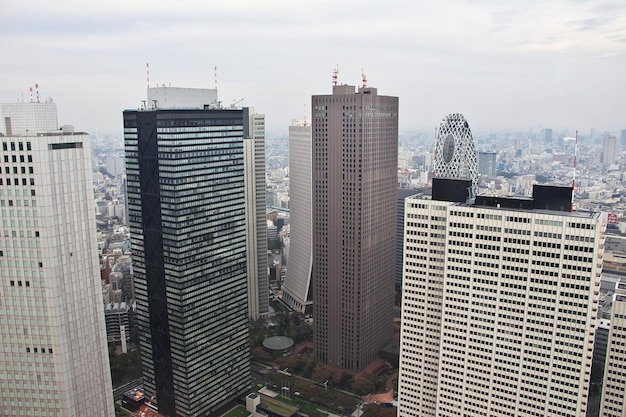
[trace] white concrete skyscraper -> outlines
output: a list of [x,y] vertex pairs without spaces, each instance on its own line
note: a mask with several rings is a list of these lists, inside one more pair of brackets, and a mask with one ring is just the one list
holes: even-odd
[[403,417],[420,416],[574,416],[585,415],[589,390],[598,296],[607,216],[598,212],[569,212],[572,188],[562,187],[534,186],[533,198],[476,197],[475,205],[466,203],[469,180],[434,180],[432,196],[418,196],[407,199],[405,221],[405,244],[399,378],[398,415]]
[[244,159],[245,175],[247,251],[248,295],[249,313],[250,317],[256,319],[269,312],[269,289],[267,243],[266,200],[265,159],[265,115],[254,113],[252,109],[245,109],[243,114],[248,116],[248,124],[244,130]]
[[92,178],[90,138],[88,134],[74,132],[70,125],[59,129],[55,103],[43,102],[2,104],[4,136],[0,138],[0,274],[0,390],[0,416],[95,416],[110,417],[114,415],[112,390],[101,291]]
[[609,338],[607,345],[607,349],[601,401],[600,416],[605,417],[622,417],[626,415],[626,374],[624,371],[626,365],[626,280],[622,279],[617,285],[612,304],[610,323]]
[[311,125],[304,122],[295,121],[289,126],[290,188],[290,238],[291,238],[289,263],[284,283],[282,300],[295,310],[310,314],[312,307],[311,280],[312,266],[312,175],[312,146]]

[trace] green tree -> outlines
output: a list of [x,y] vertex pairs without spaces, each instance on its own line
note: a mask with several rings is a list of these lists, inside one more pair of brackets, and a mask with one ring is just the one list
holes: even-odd
[[369,378],[359,377],[354,379],[352,386],[352,391],[359,395],[366,395],[370,393],[375,392],[375,385],[373,381]]

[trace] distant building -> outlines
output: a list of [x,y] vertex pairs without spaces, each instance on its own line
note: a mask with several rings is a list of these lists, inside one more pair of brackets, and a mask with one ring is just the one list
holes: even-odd
[[623,149],[626,149],[626,129],[623,129],[621,132],[621,140],[620,142]]
[[544,129],[544,143],[547,144],[551,144],[553,140],[553,131],[551,128],[548,128]]
[[106,171],[111,175],[115,177],[119,176],[124,174],[124,158],[116,156],[111,156],[106,159]]
[[36,102],[1,104],[4,137],[0,137],[0,159],[3,163],[0,175],[0,350],[0,414],[8,416],[88,416],[110,417],[114,415],[112,389],[102,301],[92,180],[90,137],[87,133],[77,132],[70,126],[58,127],[56,105],[50,101],[44,103]]
[[290,257],[283,287],[282,300],[295,310],[303,313],[312,314],[312,292],[311,285],[312,263],[312,237],[313,229],[312,206],[312,138],[311,125],[295,122],[289,128],[289,152],[292,163],[290,170]]
[[349,85],[334,85],[331,95],[313,95],[312,100],[312,174],[313,278],[314,354],[323,363],[355,371],[361,370],[378,357],[380,350],[391,340],[393,315],[396,205],[398,136],[398,97],[378,95],[376,88],[364,87],[357,89]]
[[121,344],[122,333],[121,329],[123,326],[126,342],[130,341],[130,335],[129,318],[130,310],[128,305],[124,302],[114,302],[106,304],[104,307],[105,311],[105,318],[107,338],[108,343]]
[[478,174],[490,177],[494,177],[496,173],[496,166],[497,152],[488,152],[482,151],[478,153]]
[[604,135],[603,145],[602,162],[605,165],[610,165],[615,163],[617,152],[617,140],[615,136],[611,135]]

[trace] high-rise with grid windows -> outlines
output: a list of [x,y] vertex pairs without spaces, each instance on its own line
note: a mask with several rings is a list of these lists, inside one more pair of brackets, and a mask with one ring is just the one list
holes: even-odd
[[391,340],[393,315],[398,135],[398,97],[379,96],[375,88],[335,85],[331,95],[317,95],[312,97],[312,150],[313,303],[315,356],[324,363],[352,370],[361,370],[377,357],[381,348]]
[[127,188],[135,287],[145,389],[148,394],[155,392],[159,413],[170,417],[217,416],[235,399],[250,389],[250,358],[248,338],[248,315],[244,141],[249,136],[250,120],[247,109],[185,108],[184,102],[175,108],[159,108],[127,111],[123,114],[126,157]]
[[10,103],[1,105],[4,133],[0,139],[0,416],[93,416],[112,417],[114,412],[98,258],[90,140],[88,134],[76,132],[71,126],[58,127],[56,104],[49,102]]
[[417,196],[407,199],[405,215],[405,243],[398,404],[398,416],[562,416],[585,415],[589,388],[606,219],[601,212],[570,212],[572,189],[567,187],[535,186],[532,199],[477,196],[475,203],[466,203],[469,183],[462,180],[433,180],[433,196]]

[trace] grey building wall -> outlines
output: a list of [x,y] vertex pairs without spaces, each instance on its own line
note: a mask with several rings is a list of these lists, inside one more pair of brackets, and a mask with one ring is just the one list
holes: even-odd
[[360,370],[377,357],[380,349],[391,339],[393,306],[395,246],[395,237],[398,142],[398,97],[378,96],[376,88],[360,88],[356,93],[354,85],[333,86],[333,95],[312,96],[313,168],[313,301],[315,354],[320,361],[351,370]]

